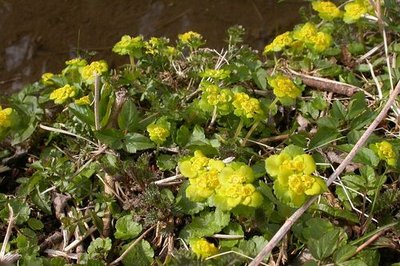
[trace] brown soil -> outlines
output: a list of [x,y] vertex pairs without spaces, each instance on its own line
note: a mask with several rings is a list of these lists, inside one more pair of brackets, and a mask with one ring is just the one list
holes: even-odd
[[111,65],[115,65],[120,58],[110,52],[113,45],[124,34],[137,35],[142,33],[145,37],[156,36],[164,36],[174,39],[177,34],[190,30],[196,31],[202,34],[207,41],[207,46],[217,48],[221,47],[226,36],[226,29],[235,24],[243,25],[247,30],[246,41],[257,49],[262,49],[270,37],[293,26],[299,19],[298,10],[301,5],[299,0],[287,0],[281,3],[276,0],[202,0],[134,0],[60,0],[56,1],[46,0],[0,0],[0,96],[18,90],[24,85],[39,79],[42,73],[50,71],[57,73],[63,68],[65,60],[75,57],[78,48],[97,52],[95,59],[105,58]]

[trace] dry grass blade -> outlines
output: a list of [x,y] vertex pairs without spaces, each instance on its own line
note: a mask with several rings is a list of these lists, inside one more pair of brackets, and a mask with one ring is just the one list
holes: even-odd
[[[388,99],[383,108],[377,116],[351,150],[343,161],[327,180],[328,187],[343,171],[366,142],[368,138],[379,124],[385,117],[387,113],[395,101],[400,91],[400,82],[398,82],[395,88],[391,93]],[[301,207],[294,212],[292,216],[287,219],[286,221],[278,231],[271,239],[268,243],[261,251],[257,256],[248,266],[255,266],[260,264],[264,258],[266,256],[271,253],[272,249],[276,246],[287,233],[293,225],[313,203],[318,197],[316,196],[309,200]]]

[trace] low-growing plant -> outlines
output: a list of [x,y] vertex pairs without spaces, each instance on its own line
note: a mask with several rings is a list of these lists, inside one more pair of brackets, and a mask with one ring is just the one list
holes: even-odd
[[[259,261],[264,265],[295,264],[320,265],[397,265],[400,247],[398,175],[400,170],[399,149],[399,106],[396,102],[379,126],[367,139],[367,144],[360,148],[359,139],[365,137],[366,128],[375,121],[385,99],[397,92],[400,75],[398,67],[400,9],[395,0],[374,1],[356,0],[352,1],[311,1],[310,8],[303,9],[304,23],[276,37],[266,45],[262,55],[243,43],[244,30],[240,25],[228,29],[227,46],[220,51],[205,47],[206,41],[200,34],[192,31],[178,35],[176,43],[163,38],[124,35],[111,50],[126,59],[126,65],[111,68],[105,61],[79,57],[67,61],[64,69],[59,74],[45,73],[40,80],[6,99],[0,111],[1,166],[0,212],[2,245],[0,253],[0,263],[17,263],[21,265],[63,265],[67,264],[108,265],[248,265],[268,243],[277,247]],[[273,236],[297,209],[317,197],[307,212],[296,220],[292,229],[278,244]],[[332,183],[326,181],[339,165],[346,166],[346,172]],[[343,164],[344,156],[358,149],[351,163]]]

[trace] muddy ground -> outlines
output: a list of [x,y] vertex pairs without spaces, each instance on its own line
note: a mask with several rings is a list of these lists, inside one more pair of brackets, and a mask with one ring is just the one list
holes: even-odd
[[199,32],[206,38],[208,47],[218,48],[222,46],[226,30],[229,26],[237,24],[243,25],[248,31],[246,41],[255,48],[261,50],[269,39],[275,34],[291,28],[293,24],[299,21],[298,9],[301,5],[299,0],[287,0],[280,3],[276,0],[183,0],[56,0],[0,0],[0,96],[19,90],[23,86],[40,78],[41,74],[48,71],[57,73],[63,68],[65,60],[76,56],[77,49],[81,49],[98,52],[94,59],[104,58],[112,65],[119,63],[120,58],[110,52],[113,45],[124,34],[137,35],[142,33],[145,37],[156,36],[164,36],[174,39],[177,34],[190,30]]

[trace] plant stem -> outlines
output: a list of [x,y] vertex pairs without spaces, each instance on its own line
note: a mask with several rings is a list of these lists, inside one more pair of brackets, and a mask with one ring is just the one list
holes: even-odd
[[132,72],[135,68],[135,59],[133,55],[129,55],[130,63]]
[[234,137],[234,139],[237,139],[243,127],[244,122],[243,121],[241,118],[240,121],[236,130]]
[[250,137],[259,124],[260,122],[260,120],[255,121],[254,123],[246,135],[241,145],[243,147],[245,146],[247,141]]
[[100,99],[100,78],[96,73],[94,77],[95,78],[94,83],[94,106],[95,124],[95,129],[96,131],[100,129],[100,117],[99,119],[100,113],[99,107]]

